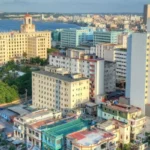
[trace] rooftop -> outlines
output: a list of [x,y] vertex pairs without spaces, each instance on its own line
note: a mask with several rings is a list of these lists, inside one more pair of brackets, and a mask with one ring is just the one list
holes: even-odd
[[[108,130],[106,131],[113,131],[111,130],[116,129],[120,126],[124,126],[128,124],[126,124],[114,119],[109,119],[111,120],[108,120],[104,122],[99,124],[100,123],[97,124],[100,129],[105,129],[105,131],[108,126]],[[109,127],[112,126],[112,128]]]
[[95,144],[99,144],[97,143],[102,142],[108,139],[109,137],[109,139],[114,137],[114,135],[108,132],[101,130],[100,130],[96,128],[93,128],[89,130],[88,129],[81,131],[73,133],[67,136],[67,137],[75,140],[74,142],[80,145],[85,146],[89,146]]
[[132,113],[136,112],[141,111],[141,109],[137,107],[130,105],[122,104],[120,103],[116,104],[112,104],[109,102],[110,103],[103,102],[104,105],[110,109],[117,110],[123,112]]
[[63,75],[55,73],[44,71],[36,71],[32,73],[34,73],[43,75],[47,76],[61,80],[68,82],[74,82],[83,80],[87,80],[89,79],[84,77],[76,78],[72,78],[71,74],[67,74]]
[[63,119],[59,121],[55,121],[54,123],[44,126],[39,127],[39,129],[47,131],[48,129],[61,125],[65,124],[74,120],[76,120],[76,118],[73,114],[71,117],[68,117]]
[[84,129],[88,128],[90,126],[90,122],[89,121],[85,121],[81,119],[77,119],[72,121],[71,121],[67,123],[55,126],[55,127],[45,130],[44,133],[45,134],[55,137],[60,136],[66,136],[66,135],[71,133],[74,132]]
[[18,114],[10,110],[6,109],[3,110],[2,111],[1,109],[0,114],[3,114],[9,117],[17,116]]
[[34,123],[32,123],[28,126],[31,128],[36,129],[43,127],[41,126],[47,126],[54,123],[55,121],[55,119],[49,118],[45,118],[47,119],[40,120]]

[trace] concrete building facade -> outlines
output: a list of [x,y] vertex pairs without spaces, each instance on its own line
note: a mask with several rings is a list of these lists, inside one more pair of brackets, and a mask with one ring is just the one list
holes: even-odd
[[96,44],[103,43],[112,43],[117,44],[118,42],[118,35],[122,33],[123,32],[115,31],[95,31],[94,34],[93,44],[95,47]]
[[105,62],[106,61],[116,62],[116,78],[117,82],[124,81],[126,80],[126,67],[127,59],[126,61],[127,53],[127,49],[123,48],[122,47],[121,45],[106,43],[100,43],[102,44],[97,44],[95,48],[95,52],[98,57],[100,58],[104,58]]
[[33,105],[37,108],[44,108],[60,110],[65,112],[78,107],[79,105],[88,101],[89,101],[89,79],[82,76],[84,75],[80,74],[69,74],[65,71],[60,68],[59,69],[55,67],[48,67],[44,70],[46,71],[41,71],[33,72],[32,75],[32,99]]
[[149,20],[150,18],[150,4],[146,4],[148,5],[144,5],[144,12],[143,16],[144,14],[143,18],[144,24],[147,25],[148,18]]
[[62,30],[61,35],[61,47],[69,47],[74,48],[80,45],[82,42],[89,41],[93,40],[93,32],[96,30],[93,28],[88,28],[88,27],[86,28],[84,27],[80,29],[66,29]]
[[108,120],[111,119],[115,119],[119,121],[130,125],[131,134],[130,137],[135,140],[138,134],[144,133],[146,121],[146,117],[142,115],[142,110],[139,108],[133,106],[122,104],[117,104],[113,103],[113,104],[109,102],[103,102],[99,105],[98,110],[98,117]]
[[143,114],[145,114],[145,104],[149,104],[150,102],[150,82],[149,78],[150,70],[150,54],[149,56],[150,48],[149,44],[150,42],[150,34],[148,33],[134,33],[129,37],[128,41],[127,60],[127,69],[126,88],[126,97],[129,98],[130,98],[130,104],[141,108],[143,110]]
[[104,94],[104,60],[102,59],[95,59],[97,58],[93,55],[85,54],[84,56],[84,52],[83,52],[79,50],[75,52],[74,50],[70,50],[68,51],[66,56],[59,54],[53,54],[49,55],[49,64],[55,66],[59,67],[64,68],[71,73],[81,73],[86,77],[90,79],[90,98],[93,99],[94,99],[96,95],[99,95]]
[[11,60],[18,59],[16,60],[22,59],[25,57],[24,54],[25,52],[27,60],[28,59],[34,57],[39,57],[45,59],[47,58],[47,48],[51,48],[51,35],[49,31],[37,31],[35,30],[35,26],[32,22],[32,17],[28,14],[26,14],[24,18],[24,23],[25,24],[21,25],[20,33],[19,31],[15,32],[1,32],[0,35],[0,63],[1,65]]

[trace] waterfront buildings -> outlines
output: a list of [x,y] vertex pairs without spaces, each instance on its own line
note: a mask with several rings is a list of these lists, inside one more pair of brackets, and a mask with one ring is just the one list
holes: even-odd
[[62,48],[67,47],[67,48],[69,47],[74,48],[78,46],[83,42],[88,41],[92,41],[93,39],[93,33],[95,30],[95,28],[89,27],[83,27],[80,29],[66,29],[62,30],[61,35],[61,46]]
[[149,66],[150,63],[149,58],[149,54],[150,48],[149,50],[150,34],[148,33],[134,33],[129,37],[128,41],[127,60],[127,69],[126,88],[126,97],[129,98],[130,98],[130,104],[141,108],[143,112],[144,115],[145,113],[145,105],[150,103],[150,94],[149,96],[150,90],[149,92],[150,88],[149,71],[150,71]]
[[32,22],[32,17],[28,14],[26,14],[24,18],[24,23],[25,24],[21,25],[20,33],[19,31],[5,32],[1,32],[0,35],[0,65],[6,63],[11,60],[20,60],[24,58],[28,59],[34,57],[39,57],[45,59],[47,58],[47,48],[51,48],[51,35],[49,31],[37,31],[35,30],[35,26]]
[[82,76],[84,75],[80,74],[70,74],[61,68],[59,68],[55,67],[50,66],[46,67],[45,71],[41,71],[33,72],[32,75],[32,99],[33,105],[37,108],[43,108],[54,109],[64,111],[68,111],[75,108],[79,107],[79,105],[88,101],[89,101],[89,79]]
[[93,43],[94,47],[96,44],[103,43],[110,43],[117,44],[118,42],[118,35],[122,33],[123,32],[117,31],[95,31],[94,34]]
[[147,25],[148,18],[149,20],[150,18],[150,4],[146,4],[148,5],[144,5],[144,13],[143,20],[145,25]]

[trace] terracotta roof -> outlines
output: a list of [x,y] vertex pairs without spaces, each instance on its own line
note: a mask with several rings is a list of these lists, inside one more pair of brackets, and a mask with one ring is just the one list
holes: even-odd
[[24,17],[31,17],[31,15],[27,13],[27,15],[26,13]]

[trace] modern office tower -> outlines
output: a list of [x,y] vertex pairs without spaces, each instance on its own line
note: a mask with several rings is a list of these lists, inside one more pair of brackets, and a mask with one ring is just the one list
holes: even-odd
[[35,30],[35,26],[32,22],[32,17],[28,14],[26,14],[24,18],[24,23],[25,24],[21,25],[21,30],[16,32],[17,31],[11,32],[1,32],[0,35],[0,52],[1,50],[0,57],[0,65],[2,65],[5,63],[6,63],[11,60],[18,60],[20,61],[24,56],[25,58],[24,53],[26,53],[26,58],[28,59],[34,57],[39,57],[45,59],[47,58],[47,48],[51,48],[51,35],[49,31],[37,31]]
[[104,43],[100,43],[102,44],[97,44],[95,48],[95,52],[98,57],[100,58],[104,58],[105,62],[106,61],[116,62],[116,78],[117,82],[123,81],[123,83],[126,79],[126,61],[127,53],[127,49],[123,48],[121,48],[122,46],[116,44]]
[[143,20],[145,25],[147,25],[147,20],[150,19],[150,4],[146,4],[148,5],[144,5],[144,13]]
[[103,43],[110,43],[117,44],[118,42],[118,35],[122,33],[123,32],[117,31],[95,31],[94,34],[93,44],[95,47],[96,44]]
[[84,75],[80,74],[68,74],[68,72],[61,68],[53,67],[54,66],[49,66],[45,68],[45,71],[41,71],[33,72],[32,75],[32,99],[33,105],[37,108],[44,108],[60,110],[65,111],[72,110],[70,109],[76,108],[81,104],[86,102],[89,101],[89,79],[82,76]]
[[67,54],[66,56],[56,53],[58,54],[53,54],[49,55],[49,64],[55,66],[56,66],[67,69],[70,73],[81,73],[86,77],[90,79],[90,99],[93,100],[95,99],[95,96],[104,94],[104,60],[102,59],[97,59],[95,55],[92,55],[84,54],[84,52],[79,50],[74,50],[70,49],[72,50],[67,50]]
[[150,82],[149,78],[150,70],[150,33],[134,33],[129,37],[128,41],[127,60],[127,69],[126,88],[126,97],[129,98],[130,98],[130,104],[138,107],[142,108],[143,114],[145,113],[145,104],[146,104],[150,103]]
[[93,33],[95,30],[95,28],[84,27],[80,29],[64,29],[61,33],[61,47],[69,47],[73,48],[79,46],[82,42],[89,41],[93,40]]

